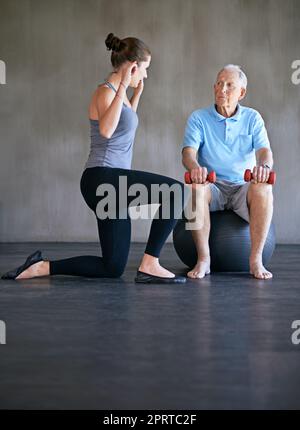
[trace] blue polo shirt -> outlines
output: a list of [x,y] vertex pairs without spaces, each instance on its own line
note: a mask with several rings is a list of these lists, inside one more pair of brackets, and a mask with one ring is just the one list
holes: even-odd
[[192,113],[188,119],[183,142],[183,147],[194,147],[198,152],[198,161],[201,166],[207,167],[208,171],[215,170],[218,180],[227,180],[236,183],[244,183],[243,175],[246,169],[252,169],[256,164],[255,151],[264,148],[270,148],[270,144],[264,122],[260,114],[255,110],[251,108],[242,106],[238,104],[237,111],[234,116],[227,118],[219,114],[214,105],[207,108],[197,110]]

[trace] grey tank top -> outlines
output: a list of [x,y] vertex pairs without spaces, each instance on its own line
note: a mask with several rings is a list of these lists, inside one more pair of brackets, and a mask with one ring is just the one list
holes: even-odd
[[[135,111],[123,103],[119,122],[113,134],[110,138],[106,138],[101,135],[99,131],[99,121],[97,120],[90,119],[91,141],[91,146],[89,156],[84,168],[98,167],[96,166],[130,169],[132,160],[133,145],[136,131],[138,124],[138,117]],[[104,83],[116,92],[116,90],[110,82],[107,81]]]

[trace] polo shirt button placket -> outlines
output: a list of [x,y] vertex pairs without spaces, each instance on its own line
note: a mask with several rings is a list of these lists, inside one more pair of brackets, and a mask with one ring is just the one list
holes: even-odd
[[227,123],[226,121],[226,124],[227,128],[226,126],[227,134],[227,140],[230,140],[230,133],[229,133],[231,129],[230,127],[230,123],[229,122]]

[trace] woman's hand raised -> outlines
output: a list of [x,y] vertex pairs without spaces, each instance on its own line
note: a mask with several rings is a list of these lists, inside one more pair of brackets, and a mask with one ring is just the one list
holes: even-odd
[[144,86],[144,84],[143,79],[141,79],[138,84],[138,86],[134,89],[134,93],[138,95],[139,95],[143,92]]
[[134,62],[128,62],[130,61],[126,62],[122,68],[121,83],[127,88],[129,85],[131,81],[132,76],[135,72],[138,66],[136,61]]

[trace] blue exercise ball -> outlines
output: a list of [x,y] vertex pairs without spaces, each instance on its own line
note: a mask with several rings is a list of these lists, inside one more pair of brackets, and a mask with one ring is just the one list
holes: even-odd
[[[250,231],[249,223],[230,210],[210,212],[211,224],[209,242],[211,258],[211,270],[218,272],[240,272],[249,271],[249,259],[251,246]],[[191,231],[185,229],[186,218],[179,219],[173,231],[173,241],[175,249],[179,257],[189,268],[193,268],[197,261],[197,254]],[[275,248],[275,234],[274,223],[271,224],[263,251],[263,264],[266,265],[270,260]]]

